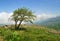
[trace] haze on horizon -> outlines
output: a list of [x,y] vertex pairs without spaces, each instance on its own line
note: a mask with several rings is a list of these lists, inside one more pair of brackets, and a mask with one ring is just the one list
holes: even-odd
[[4,24],[8,23],[6,24],[11,23],[13,22],[8,21],[8,18],[12,15],[14,10],[18,8],[24,7],[28,8],[33,11],[36,16],[37,16],[37,20],[41,20],[42,18],[45,19],[54,17],[59,16],[60,16],[60,0],[0,0],[0,24]]

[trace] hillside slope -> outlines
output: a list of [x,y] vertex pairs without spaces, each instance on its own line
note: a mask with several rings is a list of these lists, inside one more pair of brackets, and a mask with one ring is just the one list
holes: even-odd
[[53,30],[55,29],[49,29],[44,27],[32,25],[30,26],[25,26],[23,27],[27,30],[16,30],[18,31],[9,29],[1,28],[0,29],[0,36],[2,36],[2,39],[5,41],[60,41],[60,35],[59,31]]

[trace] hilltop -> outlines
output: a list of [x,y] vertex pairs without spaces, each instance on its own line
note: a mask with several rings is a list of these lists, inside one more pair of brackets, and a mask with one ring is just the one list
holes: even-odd
[[7,28],[9,29],[4,28],[0,28],[0,33],[1,39],[0,40],[3,39],[5,41],[60,41],[60,32],[59,34],[60,31],[57,31],[53,29],[51,29],[44,27],[36,25],[32,25],[28,26],[24,26],[22,27],[26,29],[22,30],[14,30]]

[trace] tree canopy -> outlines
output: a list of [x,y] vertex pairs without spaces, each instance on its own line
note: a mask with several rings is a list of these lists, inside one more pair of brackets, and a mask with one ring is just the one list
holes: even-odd
[[19,28],[24,20],[24,22],[29,22],[33,23],[33,19],[34,20],[36,16],[32,14],[34,13],[30,10],[26,8],[19,8],[14,11],[12,16],[11,17],[13,18],[11,18],[15,23],[15,28],[18,29],[19,29]]

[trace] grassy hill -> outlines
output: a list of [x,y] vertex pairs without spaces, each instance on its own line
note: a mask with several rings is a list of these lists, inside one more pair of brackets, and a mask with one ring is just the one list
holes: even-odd
[[22,27],[26,29],[22,30],[14,30],[7,28],[0,28],[0,41],[60,41],[60,32],[59,34],[60,31],[56,31],[56,30],[43,27],[34,25],[30,25],[32,26],[26,26]]

